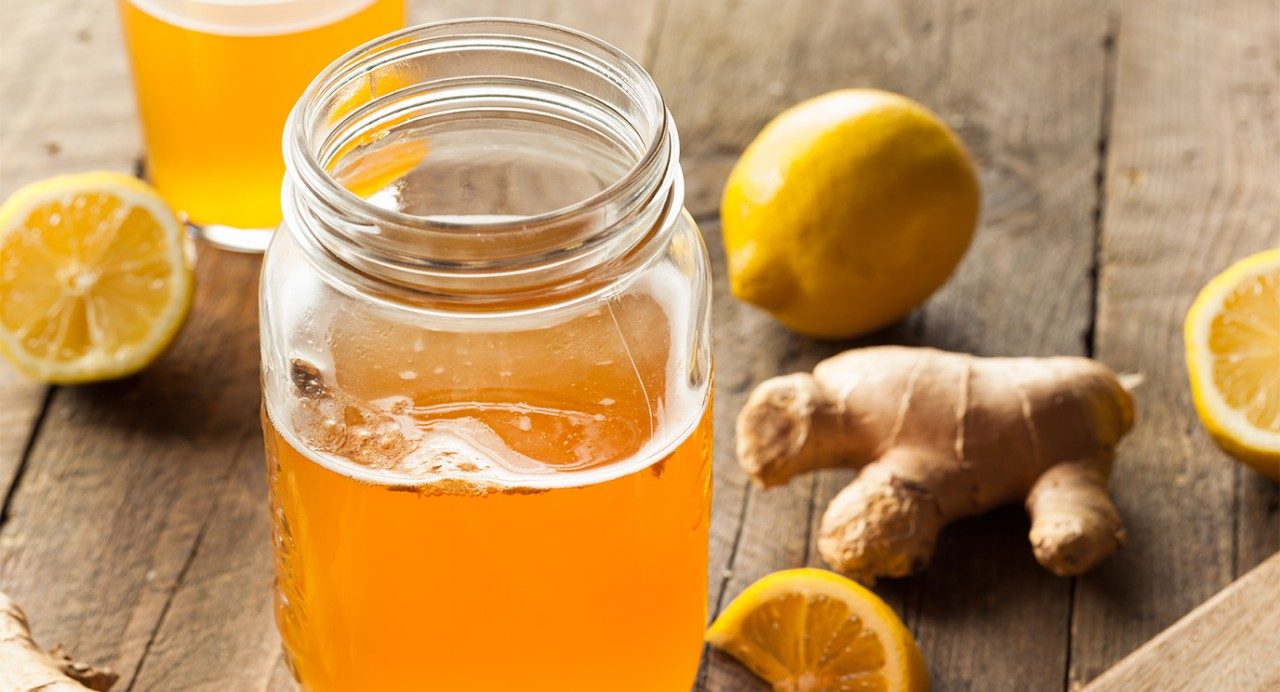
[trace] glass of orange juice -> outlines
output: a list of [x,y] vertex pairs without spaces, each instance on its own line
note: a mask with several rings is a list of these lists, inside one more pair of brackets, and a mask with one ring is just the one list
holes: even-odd
[[209,242],[232,250],[261,251],[281,218],[279,194],[284,168],[279,145],[288,112],[311,78],[333,59],[359,44],[404,25],[404,0],[119,0],[144,134],[148,177],[174,208],[184,213],[194,229]]
[[709,263],[699,230],[685,210],[676,129],[651,78],[632,59],[594,38],[552,25],[502,20],[467,20],[407,29],[356,49],[321,73],[293,110],[285,137],[284,221],[264,256],[260,309],[265,432],[276,570],[276,616],[290,666],[305,690],[614,691],[689,690],[696,676],[707,612],[707,548],[711,487]]

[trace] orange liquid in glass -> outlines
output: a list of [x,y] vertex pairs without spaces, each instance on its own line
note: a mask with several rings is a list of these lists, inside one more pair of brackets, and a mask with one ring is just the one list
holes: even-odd
[[334,59],[363,42],[404,26],[404,0],[376,0],[331,23],[275,35],[245,35],[176,25],[140,9],[130,0],[119,1],[146,143],[148,177],[173,207],[186,213],[193,222],[244,228],[269,228],[281,222],[280,189],[284,169],[280,143],[287,115],[312,78]]
[[269,424],[267,430],[275,514],[281,530],[276,553],[278,576],[277,619],[293,668],[306,690],[434,690],[571,692],[688,690],[696,674],[705,622],[710,432],[709,416],[671,455],[646,469],[600,484],[525,493],[497,493],[481,496],[364,483],[324,468],[290,445]]
[[[631,299],[552,328],[498,335],[357,330],[354,318],[331,343],[336,380],[323,383],[330,391],[359,392],[351,401],[399,400],[385,409],[321,399],[325,412],[306,414],[307,394],[295,389],[297,409],[286,434],[269,415],[264,418],[275,534],[278,624],[295,673],[306,690],[422,690],[598,692],[688,690],[696,674],[706,620],[707,546],[711,487],[711,414],[705,405],[650,407],[687,374],[667,373],[668,323],[653,299]],[[415,466],[423,481],[381,482],[368,474],[385,454],[397,455],[398,431],[407,419],[419,430],[455,431]],[[459,441],[470,439],[517,460],[536,482],[470,483],[430,478],[437,466],[467,470],[473,457]],[[624,339],[611,321],[646,325],[642,336]],[[386,427],[386,409],[401,417]],[[666,415],[668,428],[647,426]],[[585,470],[592,482],[572,481]],[[327,456],[304,449],[329,449]]]

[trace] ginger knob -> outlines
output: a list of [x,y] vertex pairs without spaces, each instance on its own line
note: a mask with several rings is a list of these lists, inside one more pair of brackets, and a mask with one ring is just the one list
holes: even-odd
[[773,378],[756,387],[737,420],[737,452],[740,465],[757,481],[767,486],[785,483],[795,475],[822,468],[859,468],[859,475],[833,499],[822,520],[817,546],[827,563],[862,581],[906,575],[929,563],[940,528],[953,520],[979,514],[1001,505],[1023,501],[1032,520],[1030,538],[1037,561],[1058,575],[1074,575],[1090,569],[1124,542],[1124,530],[1106,489],[1117,443],[1133,425],[1134,401],[1115,373],[1096,361],[1074,357],[1032,358],[984,358],[926,348],[880,347],[852,350],[823,361],[812,371]]

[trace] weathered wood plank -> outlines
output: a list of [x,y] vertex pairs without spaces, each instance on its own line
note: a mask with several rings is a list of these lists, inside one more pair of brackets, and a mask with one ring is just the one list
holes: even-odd
[[4,100],[4,116],[0,121],[0,196],[6,196],[20,185],[57,173],[106,168],[130,172],[140,152],[133,99],[128,85],[127,66],[113,1],[50,0],[35,3],[7,0],[0,4],[4,38],[0,43],[0,95]]
[[[1091,316],[1093,240],[1105,90],[1107,19],[1105,1],[959,4],[938,22],[947,38],[946,76],[935,86],[946,112],[961,113],[960,132],[975,150],[984,171],[984,221],[972,253],[950,286],[919,315],[918,331],[927,342],[988,355],[1086,355]],[[1065,678],[1071,583],[1050,574],[1035,562],[1027,539],[1029,524],[1021,506],[959,524],[942,535],[933,567],[913,585],[913,622],[940,689],[1054,689]]]
[[1125,3],[1120,17],[1113,120],[1106,180],[1097,325],[1097,354],[1115,367],[1146,374],[1146,382],[1137,392],[1140,419],[1112,480],[1113,493],[1128,525],[1129,545],[1099,569],[1079,580],[1069,680],[1085,683],[1231,581],[1239,572],[1276,549],[1275,493],[1216,449],[1197,423],[1186,380],[1180,324],[1198,289],[1234,259],[1280,242],[1280,34],[1280,5],[1240,0],[1207,3],[1167,0]]
[[273,616],[271,535],[265,491],[266,483],[262,441],[258,430],[244,430],[230,475],[216,494],[209,521],[196,542],[189,568],[184,571],[134,681],[133,690],[267,690],[281,656],[280,643]]
[[1280,688],[1280,611],[1280,555],[1275,555],[1223,590],[1098,678],[1086,688],[1088,692],[1128,692],[1132,690],[1159,690],[1163,692],[1193,692],[1210,689],[1232,690],[1236,692],[1258,692]]
[[[23,184],[62,172],[104,168],[128,171],[138,154],[131,97],[117,93],[124,62],[111,4],[104,2],[85,3],[72,0],[53,0],[37,3],[9,1],[0,4],[0,24],[5,38],[0,43],[0,99],[5,104],[0,123],[0,200]],[[20,464],[46,400],[48,388],[21,376],[6,363],[0,363],[0,488],[0,498],[6,494],[18,473]]]
[[[6,363],[0,366],[0,399],[3,403],[0,419],[0,498],[6,497],[12,485],[18,479],[23,457],[33,436],[50,390],[47,386],[23,376]],[[0,514],[0,523],[4,515]]]
[[1270,479],[1241,466],[1236,471],[1235,494],[1238,502],[1235,538],[1235,554],[1233,574],[1238,577],[1280,551],[1280,486]]
[[[843,85],[875,85],[906,92],[938,110],[959,129],[984,166],[985,214],[977,245],[951,285],[912,319],[874,338],[993,353],[1080,352],[1088,328],[1090,225],[1102,98],[1102,3],[890,2],[672,3],[577,2],[415,2],[414,20],[473,14],[514,14],[558,21],[601,35],[653,66],[682,129],[692,210],[703,219],[715,212],[723,175],[764,120],[800,98]],[[1275,6],[1236,0],[1213,7],[1135,2],[1124,13],[1117,106],[1108,181],[1099,355],[1114,367],[1147,372],[1139,431],[1124,447],[1115,486],[1133,538],[1129,547],[1081,585],[1072,646],[1071,681],[1086,680],[1280,545],[1276,486],[1227,461],[1201,434],[1185,397],[1177,325],[1196,288],[1233,258],[1280,240],[1276,199],[1280,23]],[[258,440],[251,309],[210,296],[253,280],[252,260],[208,252],[203,256],[201,303],[180,345],[153,371],[118,384],[57,392],[0,540],[0,587],[12,590],[32,614],[37,636],[121,667],[139,688],[201,687],[211,671],[235,668],[237,689],[291,688],[278,661],[266,587],[246,599],[255,571],[269,568]],[[922,577],[878,586],[921,637],[939,688],[1060,686],[1065,663],[1067,583],[1046,576],[1030,559],[1020,510],[1012,508],[947,531],[934,567]],[[0,193],[53,172],[107,167],[128,170],[138,149],[112,3],[6,1],[0,4],[0,93],[10,106],[0,123]],[[843,347],[800,340],[727,295],[717,255],[717,496],[711,543],[713,608],[761,573],[816,560],[809,537],[816,518],[849,474],[824,474],[767,494],[749,490],[732,458],[732,419],[752,385],[778,372],[803,368]],[[0,372],[0,490],[15,469],[44,389]],[[710,658],[708,689],[752,690],[750,678],[723,657]],[[193,380],[213,368],[225,378],[211,387]],[[715,251],[716,223],[703,224]]]
[[[89,169],[131,170],[140,150],[113,3],[58,1],[35,3],[6,2],[0,10],[7,40],[0,42],[0,92],[7,106],[0,122],[0,194],[6,195],[22,184],[58,173]],[[21,489],[15,493],[0,540],[0,586],[24,601],[38,635],[76,647],[81,641],[101,661],[111,655],[96,648],[100,638],[87,614],[111,610],[110,600],[102,598],[94,581],[109,582],[120,565],[101,544],[93,545],[94,534],[78,535],[88,521],[109,532],[109,511],[84,496],[95,494],[98,484],[69,467],[49,467],[44,451],[76,413],[65,405],[67,400],[98,395],[110,386],[79,394],[60,394],[48,414],[52,435],[32,449],[32,459]],[[33,432],[30,427],[45,402],[45,388],[21,380],[5,366],[0,392],[5,402],[1,482],[6,490],[15,479],[16,465]],[[95,454],[111,455],[113,445],[93,446],[105,439],[83,440],[72,436],[51,446],[61,448],[60,458],[77,458]],[[100,405],[79,415],[81,422],[112,424]],[[124,611],[117,618],[116,631],[142,637],[150,633],[129,629]],[[65,524],[30,522],[33,513],[68,520]],[[56,559],[44,559],[51,551],[60,553]],[[126,545],[132,540],[127,533],[120,537]]]
[[652,32],[668,0],[648,0],[625,2],[605,0],[411,0],[409,16],[411,24],[457,18],[491,16],[530,19],[561,24],[594,35],[618,47],[642,63],[649,59]]
[[252,291],[258,263],[253,259],[209,250],[200,259],[195,307],[181,337],[167,355],[139,376],[111,383],[57,390],[12,501],[11,514],[0,533],[0,587],[25,606],[40,641],[62,643],[92,662],[111,665],[123,674],[123,686],[128,687],[176,587],[188,571],[192,553],[231,474],[236,451],[257,428],[258,401],[255,304]]
[[[892,2],[759,2],[676,4],[667,13],[653,68],[681,129],[691,208],[699,217],[714,214],[724,173],[763,123],[789,104],[833,88],[872,85],[905,93],[933,107],[955,126],[978,158],[983,171],[985,215],[975,247],[952,283],[919,314],[870,340],[928,344],[989,354],[1082,353],[1089,327],[1094,208],[1104,85],[1106,18],[1102,3]],[[1064,673],[1070,585],[1036,566],[1026,541],[1027,522],[1016,509],[948,530],[934,568],[921,577],[880,587],[917,630],[939,687],[1043,688],[1061,685]],[[715,540],[736,535],[728,565],[713,539],[713,571],[731,569],[721,604],[760,574],[813,561],[815,550],[795,547],[812,539],[813,523],[850,474],[832,474],[799,480],[787,489],[767,492],[746,489],[735,464],[718,464]],[[805,367],[849,344],[817,344],[793,337],[762,338],[759,323],[739,324],[739,314],[759,314],[720,298],[717,341],[734,343],[735,353],[717,352],[722,392],[728,381],[752,386],[764,377]],[[703,685],[708,690],[755,689],[737,667],[713,655]],[[716,419],[722,430],[731,425],[736,407]],[[722,441],[717,455],[732,454]]]

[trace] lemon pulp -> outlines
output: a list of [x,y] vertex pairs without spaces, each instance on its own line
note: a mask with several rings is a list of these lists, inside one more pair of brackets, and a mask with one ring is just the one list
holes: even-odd
[[896,614],[872,592],[846,578],[820,569],[794,569],[770,574],[746,589],[724,611],[707,631],[707,642],[731,654],[758,675],[773,684],[775,690],[787,692],[891,691],[928,689],[928,678],[918,647]]
[[89,173],[54,178],[19,190],[0,209],[0,349],[20,370],[45,381],[65,383],[110,379],[134,373],[156,358],[177,332],[189,308],[193,282],[190,257],[181,223],[151,188],[133,178],[117,173]]
[[1187,364],[1197,413],[1211,436],[1225,451],[1272,477],[1280,479],[1280,249],[1258,253],[1235,264],[1210,282],[1201,292],[1187,315],[1185,330]]

